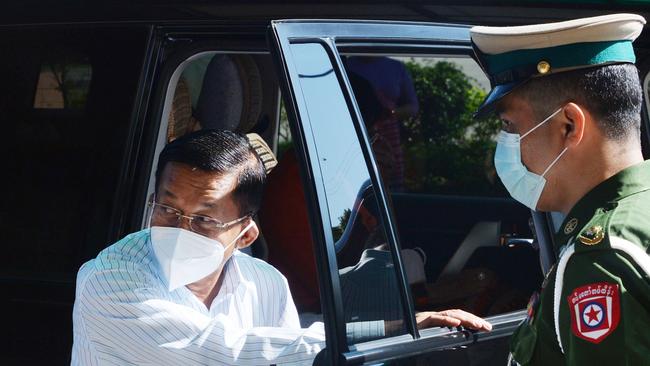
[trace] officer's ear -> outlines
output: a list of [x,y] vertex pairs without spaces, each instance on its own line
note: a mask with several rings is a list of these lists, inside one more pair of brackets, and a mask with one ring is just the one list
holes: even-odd
[[577,145],[582,141],[584,134],[586,121],[588,117],[588,114],[584,108],[578,104],[572,102],[565,105],[562,112],[564,117],[562,120],[562,130],[566,140],[565,147],[572,147]]

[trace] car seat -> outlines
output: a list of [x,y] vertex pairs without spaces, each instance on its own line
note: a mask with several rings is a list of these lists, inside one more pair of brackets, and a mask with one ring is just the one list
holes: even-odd
[[313,243],[304,192],[300,176],[299,165],[294,149],[290,148],[283,155],[278,164],[268,176],[259,216],[262,231],[268,244],[268,262],[278,269],[287,278],[294,301],[299,312],[320,312],[320,301],[316,265],[313,252]]

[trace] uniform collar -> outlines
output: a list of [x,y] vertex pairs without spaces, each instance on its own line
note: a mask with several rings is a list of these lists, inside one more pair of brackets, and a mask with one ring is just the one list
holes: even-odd
[[641,163],[634,165],[623,170],[599,184],[590,191],[577,202],[566,217],[555,236],[556,253],[559,253],[559,247],[567,243],[569,239],[578,234],[594,215],[597,209],[602,208],[606,210],[613,208],[615,203],[624,198],[639,192],[650,189],[650,159]]

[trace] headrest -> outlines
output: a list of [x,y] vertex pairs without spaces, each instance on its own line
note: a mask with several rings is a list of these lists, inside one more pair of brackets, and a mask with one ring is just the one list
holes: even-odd
[[263,94],[261,74],[253,57],[249,55],[216,54],[207,66],[195,112],[195,116],[203,128],[216,129],[225,129],[243,133],[249,132],[258,121],[262,110]]

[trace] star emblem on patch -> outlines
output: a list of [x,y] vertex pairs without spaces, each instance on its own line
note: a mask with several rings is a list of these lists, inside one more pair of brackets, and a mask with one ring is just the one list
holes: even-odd
[[601,282],[603,283],[594,283],[576,288],[571,293],[567,298],[569,309],[571,316],[571,328],[574,335],[589,342],[598,344],[616,329],[620,319],[619,288],[617,284]]
[[601,324],[604,318],[604,309],[597,303],[591,303],[584,308],[582,316],[583,316],[583,320],[584,324],[588,327],[595,327]]

